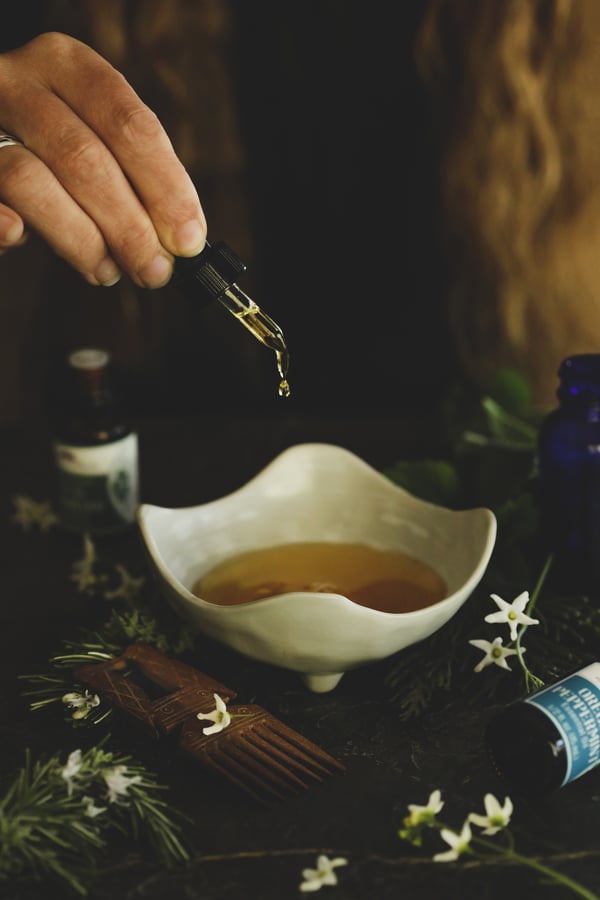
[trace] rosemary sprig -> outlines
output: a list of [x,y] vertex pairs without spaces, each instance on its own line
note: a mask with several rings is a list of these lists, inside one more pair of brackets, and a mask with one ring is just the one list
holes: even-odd
[[44,876],[54,876],[66,881],[73,890],[80,894],[86,894],[84,874],[94,864],[95,854],[105,846],[105,840],[92,820],[85,820],[80,799],[67,793],[64,782],[60,783],[58,756],[54,756],[46,762],[38,761],[32,763],[30,753],[26,750],[25,764],[0,802],[0,879],[5,880],[25,873],[41,880]]
[[49,877],[65,883],[77,894],[85,895],[111,830],[116,829],[136,839],[146,839],[156,855],[166,866],[184,863],[190,858],[182,837],[183,817],[177,818],[165,801],[157,797],[157,793],[165,789],[145,767],[128,756],[105,751],[100,744],[84,753],[77,749],[64,761],[56,754],[46,760],[32,762],[30,752],[26,751],[24,765],[0,801],[0,881],[28,874],[40,881]]
[[[85,689],[75,681],[72,672],[77,666],[100,662],[117,657],[132,643],[147,643],[162,651],[177,656],[193,644],[191,634],[179,621],[174,629],[170,617],[165,628],[149,609],[113,609],[103,628],[94,630],[82,629],[78,640],[69,639],[63,640],[61,651],[50,658],[51,673],[20,674],[19,679],[29,683],[29,688],[23,691],[24,696],[32,698],[29,706],[33,712],[61,702],[68,693],[84,693]],[[75,726],[100,724],[111,715],[111,709],[102,704],[89,710],[82,718],[70,716],[66,708],[65,713]]]

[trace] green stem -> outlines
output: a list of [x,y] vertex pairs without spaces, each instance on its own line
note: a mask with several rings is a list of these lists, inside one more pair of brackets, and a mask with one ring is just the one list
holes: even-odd
[[[517,656],[525,677],[527,691],[543,686],[544,682],[532,673],[524,661],[521,646],[521,640],[523,635],[529,626],[525,624],[519,630],[515,643],[515,648],[517,652]],[[527,615],[531,616],[553,561],[553,555],[549,554],[547,557],[539,577],[530,597],[529,603],[526,610]]]
[[[535,607],[538,598],[551,566],[554,558],[551,552],[547,557],[537,582],[531,595],[526,614],[531,615]],[[521,632],[525,630],[527,626],[523,626]]]
[[497,420],[514,431],[519,434],[531,444],[534,444],[537,439],[537,429],[533,426],[508,412],[494,400],[490,397],[484,396],[481,402],[483,408],[492,421]]
[[499,848],[492,842],[479,837],[473,837],[472,843],[483,847],[506,859],[528,867],[551,878],[555,883],[560,884],[567,888],[577,895],[588,900],[600,900],[600,897],[589,890],[578,882],[539,861],[534,858],[523,856],[515,851],[511,848]]
[[570,890],[577,895],[588,900],[600,900],[597,894],[593,893],[578,882],[559,872],[541,863],[534,859],[523,857],[518,854],[512,854],[512,858],[516,861],[550,877],[557,883],[562,885]]

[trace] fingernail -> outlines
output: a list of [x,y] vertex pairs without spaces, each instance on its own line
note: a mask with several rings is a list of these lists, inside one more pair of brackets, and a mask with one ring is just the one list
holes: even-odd
[[0,211],[0,232],[4,231],[1,240],[7,244],[12,244],[16,242],[20,239],[23,229],[21,222],[15,220],[13,216],[7,216],[4,212]]
[[196,255],[203,249],[206,238],[206,231],[201,225],[198,220],[191,220],[176,229],[175,236],[175,243],[179,255],[188,256]]
[[101,286],[109,287],[117,283],[121,277],[121,273],[115,263],[111,258],[107,257],[97,267],[94,274],[96,279]]
[[147,287],[152,288],[160,287],[169,281],[172,271],[172,262],[164,256],[158,255],[145,267],[138,273],[140,279]]

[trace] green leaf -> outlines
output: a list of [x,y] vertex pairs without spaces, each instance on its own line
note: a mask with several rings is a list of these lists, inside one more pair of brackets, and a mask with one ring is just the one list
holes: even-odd
[[516,415],[527,415],[532,407],[532,392],[530,384],[522,374],[513,368],[503,367],[496,371],[487,388],[488,395],[507,411]]
[[525,448],[535,448],[538,429],[525,420],[509,413],[499,404],[493,398],[485,396],[481,401],[482,407],[485,413],[489,429],[492,436],[508,444],[513,444],[516,448],[521,445]]

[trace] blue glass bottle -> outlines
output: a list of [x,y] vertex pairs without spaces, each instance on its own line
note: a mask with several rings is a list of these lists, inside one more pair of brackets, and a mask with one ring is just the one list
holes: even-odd
[[558,407],[547,416],[540,429],[538,451],[540,506],[542,513],[542,531],[550,548],[554,551],[559,571],[575,590],[597,591],[600,587],[600,354],[580,354],[564,359],[559,368]]

